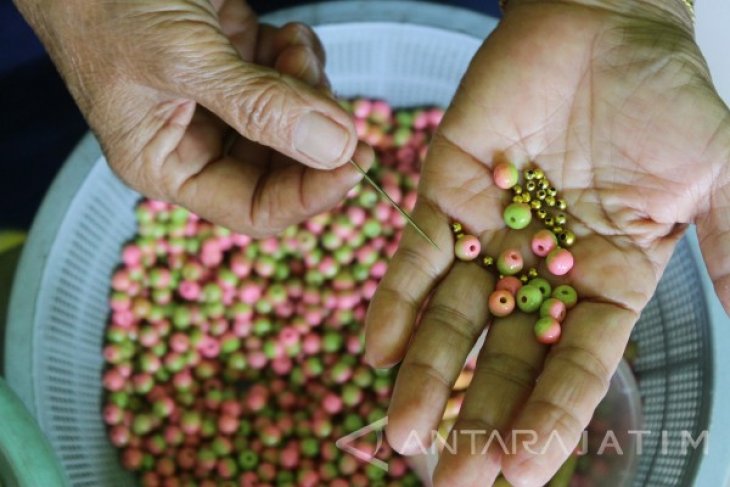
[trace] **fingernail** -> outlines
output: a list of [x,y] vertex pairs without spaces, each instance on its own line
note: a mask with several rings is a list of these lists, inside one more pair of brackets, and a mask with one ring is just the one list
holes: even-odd
[[331,168],[340,160],[345,149],[349,142],[349,133],[340,125],[318,112],[309,112],[301,118],[295,130],[294,137],[294,143],[296,150],[305,156],[312,159],[325,168]]

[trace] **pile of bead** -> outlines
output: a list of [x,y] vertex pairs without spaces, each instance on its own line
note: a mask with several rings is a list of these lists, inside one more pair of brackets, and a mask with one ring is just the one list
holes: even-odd
[[[368,185],[361,184],[350,192],[345,202],[334,210],[287,229],[281,237],[253,240],[205,221],[183,209],[159,201],[143,200],[136,209],[138,235],[122,249],[122,266],[112,275],[111,310],[103,351],[106,367],[102,378],[105,394],[103,413],[111,443],[120,450],[122,466],[139,474],[142,486],[321,486],[415,486],[421,483],[402,458],[383,443],[376,457],[390,465],[387,472],[334,447],[337,439],[385,416],[396,371],[373,371],[363,360],[362,321],[369,301],[407,222]],[[443,112],[437,109],[392,111],[389,105],[381,101],[359,100],[343,104],[353,112],[359,136],[373,145],[380,162],[370,172],[392,198],[409,211],[414,207],[421,159]],[[374,433],[359,438],[354,445],[366,456],[374,456],[378,438]]]
[[[571,286],[563,284],[553,289],[547,280],[539,276],[535,267],[523,272],[524,258],[518,249],[507,248],[496,257],[481,254],[481,244],[478,237],[464,233],[462,223],[454,222],[451,227],[456,238],[454,252],[456,257],[464,262],[478,259],[479,263],[489,270],[498,272],[499,276],[495,289],[488,298],[489,310],[494,317],[508,316],[516,308],[525,313],[538,313],[539,317],[534,326],[535,337],[542,343],[553,344],[559,340],[561,333],[561,324],[566,315],[566,310],[572,308],[577,302],[576,292]],[[524,187],[519,185],[520,173],[512,163],[504,162],[494,167],[493,178],[496,186],[513,192],[512,200],[504,210],[503,217],[506,227],[518,231],[529,226],[533,220],[533,216],[546,227],[536,232],[531,239],[530,246],[536,257],[545,259],[547,269],[552,275],[561,276],[568,274],[574,265],[573,254],[566,248],[574,245],[575,235],[567,228],[566,201],[560,198],[557,191],[539,168],[526,169],[523,173],[525,181]]]

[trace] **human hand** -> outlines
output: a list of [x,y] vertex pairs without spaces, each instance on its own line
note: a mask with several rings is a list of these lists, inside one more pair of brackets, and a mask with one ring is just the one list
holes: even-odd
[[261,24],[243,0],[185,0],[105,2],[17,0],[19,8],[40,35],[81,109],[98,138],[110,164],[122,179],[146,196],[176,202],[217,223],[256,237],[271,234],[336,204],[362,176],[346,162],[353,156],[363,167],[369,167],[374,156],[368,147],[358,144],[351,118],[329,97],[322,46],[312,29],[297,23],[278,28]]
[[[693,39],[690,18],[681,0],[640,0],[617,2],[606,0],[511,0],[505,17],[475,57],[433,141],[423,171],[414,218],[441,248],[437,251],[408,228],[371,304],[367,320],[366,353],[371,363],[382,368],[402,361],[389,413],[387,437],[396,450],[414,452],[413,436],[427,445],[467,355],[488,320],[491,324],[454,431],[481,431],[483,434],[458,434],[455,455],[445,449],[434,476],[435,485],[489,486],[501,470],[512,486],[543,486],[568,456],[606,392],[635,322],[650,298],[687,223],[697,223],[702,252],[721,301],[730,313],[730,115],[713,88],[703,59]],[[519,312],[496,320],[488,317],[487,300],[496,278],[474,263],[454,262],[450,219],[461,221],[468,232],[479,236],[486,253],[495,255],[508,246],[527,248],[523,232],[506,231],[501,213],[510,195],[492,185],[491,168],[505,158],[524,168],[534,160],[568,202],[569,228],[578,236],[572,250],[576,263],[568,278],[582,299],[564,321],[561,341],[551,348],[537,343],[532,331],[535,318]],[[539,439],[530,445],[512,437],[513,432],[534,431]],[[507,453],[493,437],[496,431],[507,441]]]

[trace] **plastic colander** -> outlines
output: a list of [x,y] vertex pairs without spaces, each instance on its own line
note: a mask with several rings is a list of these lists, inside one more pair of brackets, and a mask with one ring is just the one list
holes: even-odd
[[[13,291],[6,341],[6,378],[39,424],[60,460],[69,483],[75,486],[134,486],[133,477],[120,467],[115,449],[109,444],[101,417],[103,359],[101,353],[111,272],[119,262],[120,247],[135,233],[133,206],[140,196],[123,185],[108,168],[95,141],[89,135],[76,149],[55,181],[37,217],[21,261]],[[328,73],[339,96],[384,98],[396,106],[447,105],[481,39],[496,25],[496,20],[460,10],[411,2],[366,1],[329,4],[293,9],[269,17],[273,24],[296,19],[314,24],[328,51]],[[685,430],[696,438],[707,426],[712,380],[708,322],[696,264],[685,240],[678,247],[654,297],[642,315],[633,335],[639,344],[638,370],[646,431],[667,431],[671,440]],[[678,441],[662,442],[659,435],[646,435],[634,485],[660,486],[691,485],[701,452],[682,452]]]

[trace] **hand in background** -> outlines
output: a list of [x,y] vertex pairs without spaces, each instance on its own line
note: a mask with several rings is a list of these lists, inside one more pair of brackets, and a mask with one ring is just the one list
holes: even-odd
[[372,151],[363,145],[356,149],[357,139],[351,118],[328,96],[322,45],[312,30],[298,23],[278,28],[260,24],[255,15],[242,0],[185,0],[105,2],[17,0],[18,6],[43,41],[102,146],[112,168],[128,184],[149,197],[167,200],[184,206],[214,222],[254,236],[271,234],[336,204],[361,177],[347,162],[352,156],[365,168],[372,164]]
[[[730,306],[730,114],[714,90],[703,59],[693,39],[690,17],[681,0],[611,2],[606,0],[511,0],[505,18],[477,53],[433,141],[423,171],[414,218],[441,248],[437,251],[409,228],[371,304],[367,321],[366,351],[374,366],[391,366],[403,359],[389,412],[388,439],[397,450],[414,452],[411,434],[428,445],[465,358],[488,321],[491,325],[454,431],[477,430],[479,435],[459,434],[455,455],[445,450],[434,476],[436,486],[489,486],[501,470],[512,486],[543,486],[567,457],[606,392],[635,322],[651,296],[687,223],[697,223],[702,251],[717,292],[729,312]],[[493,257],[508,246],[526,247],[528,232],[506,231],[501,213],[510,195],[492,184],[491,167],[504,158],[524,168],[534,160],[567,201],[568,227],[578,236],[572,250],[576,263],[568,278],[581,298],[564,323],[561,341],[551,348],[539,344],[532,333],[535,317],[516,312],[504,319],[488,317],[487,300],[496,278],[474,263],[454,262],[450,220],[459,220],[469,232],[480,237],[484,251]],[[509,444],[505,455],[495,439],[485,454],[481,451],[495,430],[506,439],[517,430],[535,431],[539,438],[533,445]],[[539,454],[555,434],[567,447],[555,443],[543,455]]]

